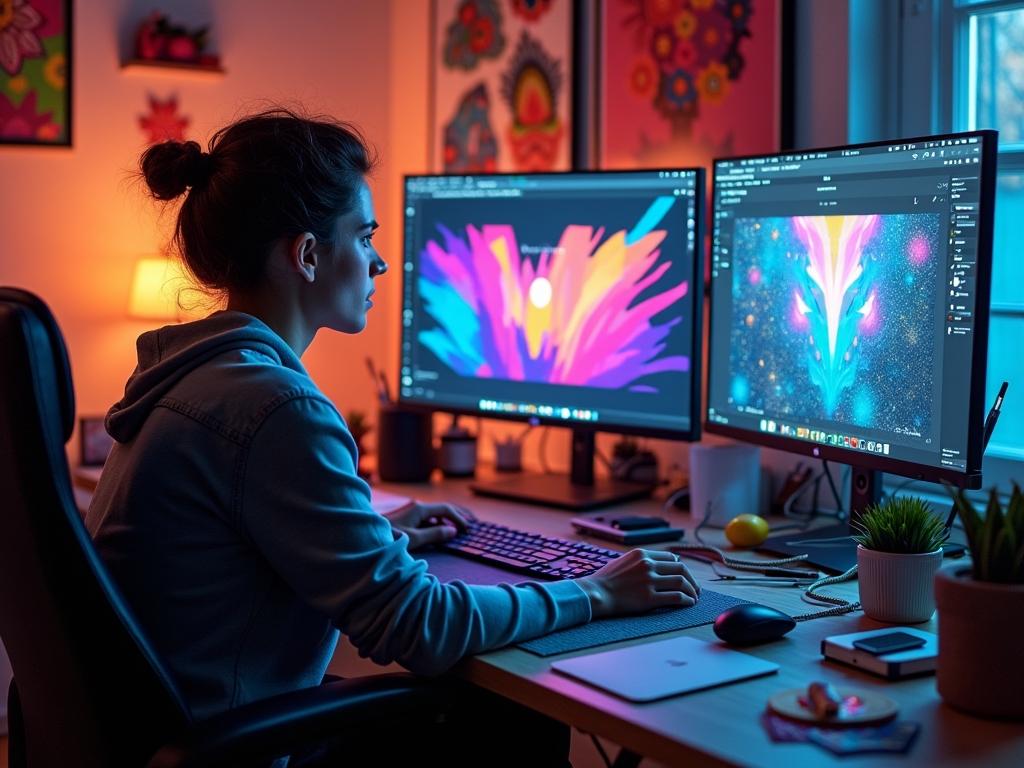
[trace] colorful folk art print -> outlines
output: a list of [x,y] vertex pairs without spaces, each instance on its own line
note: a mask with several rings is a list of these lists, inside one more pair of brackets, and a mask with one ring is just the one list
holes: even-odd
[[713,158],[778,151],[780,139],[780,50],[781,0],[603,0],[601,26],[601,87],[599,125],[601,168],[623,168],[710,165]]
[[835,421],[926,440],[931,434],[933,408],[935,280],[943,245],[940,216],[932,213],[737,219],[735,230],[731,359],[730,364],[730,403],[776,413]]
[[432,164],[435,171],[453,173],[567,170],[571,163],[571,102],[572,0],[436,0],[434,13],[436,34],[434,62]]
[[666,237],[663,219],[679,198],[658,197],[631,229],[607,234],[604,228],[572,224],[565,227],[556,248],[544,252],[537,263],[522,257],[515,227],[502,224],[467,225],[457,233],[438,223],[436,239],[428,241],[420,254],[419,290],[426,311],[437,325],[419,333],[419,340],[446,366],[461,376],[651,392],[659,390],[638,380],[655,373],[690,370],[690,360],[687,356],[664,354],[665,342],[680,316],[658,323],[657,315],[686,296],[690,284],[663,279],[673,263],[662,258],[661,246]]
[[45,145],[71,145],[71,92],[71,0],[0,0],[0,144]]

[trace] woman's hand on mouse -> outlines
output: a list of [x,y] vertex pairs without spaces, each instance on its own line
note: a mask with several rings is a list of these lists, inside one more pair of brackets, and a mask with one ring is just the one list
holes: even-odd
[[694,605],[699,597],[701,590],[688,568],[671,552],[635,549],[612,561],[593,574],[576,580],[590,598],[593,618],[622,614],[637,613],[661,607],[685,607]]
[[382,514],[394,529],[408,535],[410,541],[408,547],[410,551],[429,545],[446,541],[467,529],[468,522],[476,520],[472,512],[466,508],[457,505],[445,503],[423,503],[411,501],[402,506]]

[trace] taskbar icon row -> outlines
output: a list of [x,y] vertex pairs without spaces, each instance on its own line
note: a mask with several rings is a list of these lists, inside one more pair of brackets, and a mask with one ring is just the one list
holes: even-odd
[[805,440],[812,442],[883,455],[889,455],[890,449],[890,444],[872,440],[861,437],[852,436],[799,426],[794,426],[763,418],[760,422],[760,431]]
[[541,405],[526,403],[516,403],[482,399],[478,403],[478,410],[528,416],[578,421],[598,422],[598,411],[589,409],[576,409],[559,406]]

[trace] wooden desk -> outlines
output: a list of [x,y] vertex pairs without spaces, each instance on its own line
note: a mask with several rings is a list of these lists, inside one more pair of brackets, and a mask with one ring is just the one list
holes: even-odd
[[[550,671],[551,661],[592,652],[596,649],[543,658],[513,647],[462,660],[453,673],[582,730],[608,738],[632,752],[674,766],[785,766],[791,768],[830,766],[986,766],[1024,766],[1024,724],[992,721],[963,714],[944,704],[936,692],[934,675],[892,682],[822,659],[819,642],[826,636],[884,627],[860,613],[802,622],[782,640],[743,650],[749,654],[781,664],[778,674],[642,705],[635,705]],[[921,730],[908,755],[873,755],[838,757],[812,744],[773,744],[759,722],[770,694],[782,689],[805,686],[816,679],[883,692],[899,704],[901,720],[921,723]],[[382,489],[433,501],[448,500],[470,506],[481,518],[537,533],[579,539],[569,524],[570,513],[472,496],[465,481],[439,484],[410,486],[384,485]],[[691,570],[709,588],[767,604],[791,614],[810,612],[798,589],[706,583],[714,575],[708,566],[691,560]],[[710,625],[600,647],[605,650],[661,640],[682,634],[717,643]],[[648,500],[622,506],[636,514],[658,514],[661,503]],[[828,593],[856,600],[857,582],[834,586]],[[693,531],[690,515],[673,511],[668,519]],[[721,531],[704,529],[707,543],[727,546]],[[919,627],[935,633],[938,625],[935,618]]]

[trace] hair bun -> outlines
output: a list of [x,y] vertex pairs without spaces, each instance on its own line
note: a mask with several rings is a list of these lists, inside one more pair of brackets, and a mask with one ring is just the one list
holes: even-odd
[[201,185],[209,179],[213,171],[212,155],[203,152],[201,146],[195,141],[180,142],[171,140],[154,145],[145,151],[141,165],[143,175],[154,197],[161,200],[171,200],[181,195],[189,188]]

